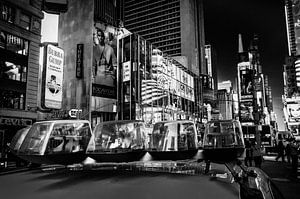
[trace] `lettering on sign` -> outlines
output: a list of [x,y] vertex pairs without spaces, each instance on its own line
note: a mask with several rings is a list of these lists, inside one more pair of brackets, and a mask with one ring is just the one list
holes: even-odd
[[107,86],[102,85],[92,84],[92,96],[102,97],[107,98],[116,99],[116,92],[115,88]]
[[32,119],[15,118],[6,118],[2,117],[1,119],[0,117],[0,125],[5,125],[20,126],[25,126],[32,125],[33,122]]
[[84,47],[83,49],[84,45],[82,44],[77,44],[77,49],[76,64],[76,77],[78,78],[82,78],[83,74],[83,51]]

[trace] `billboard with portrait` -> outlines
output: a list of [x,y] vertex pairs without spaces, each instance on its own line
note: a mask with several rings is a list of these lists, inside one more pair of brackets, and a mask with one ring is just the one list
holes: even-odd
[[300,103],[295,102],[293,103],[287,103],[287,107],[288,121],[291,122],[300,122]]
[[[114,28],[110,28],[99,23],[97,23],[94,28],[93,37],[93,61],[92,72],[93,96],[108,98],[116,98],[116,86],[117,56],[116,57],[117,49],[117,39],[114,33]],[[100,93],[96,92],[100,90]]]
[[240,102],[240,107],[239,105],[240,111],[240,121],[243,122],[249,122],[254,121],[253,108],[253,102],[251,101],[243,101],[245,102]]
[[247,69],[243,70],[240,70],[240,77],[241,99],[248,99],[253,98],[253,70],[251,69]]

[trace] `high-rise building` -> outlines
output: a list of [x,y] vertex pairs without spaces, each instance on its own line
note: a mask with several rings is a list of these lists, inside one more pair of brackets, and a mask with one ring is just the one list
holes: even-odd
[[239,104],[240,121],[243,123],[262,124],[270,124],[270,122],[265,118],[269,118],[269,114],[273,109],[271,91],[271,89],[268,84],[268,78],[262,72],[262,68],[260,64],[260,60],[258,44],[258,37],[256,34],[250,42],[249,50],[244,51],[242,45],[241,34],[239,37],[239,61],[237,71],[238,69],[238,82]]
[[285,0],[285,5],[286,25],[287,29],[288,51],[288,55],[285,60],[283,76],[284,78],[284,89],[283,102],[284,106],[283,110],[284,114],[284,119],[287,129],[293,131],[295,137],[300,135],[300,111],[299,113],[300,105],[299,106],[300,101],[300,55],[300,1],[296,0]]
[[233,119],[233,92],[232,85],[231,81],[225,81],[218,83],[217,100],[218,104],[217,106],[222,117],[222,119],[226,120]]
[[294,7],[298,5],[294,5],[294,0],[285,0],[285,11],[286,23],[288,44],[288,48],[289,56],[294,55],[296,55],[297,51],[296,44],[297,46],[296,39],[296,27],[294,15],[293,11],[293,7],[296,8]]
[[205,43],[204,32],[203,1],[195,0],[159,0],[155,1],[141,0],[124,0],[124,26],[129,30],[140,35],[148,41],[150,41],[154,46],[175,59],[183,65],[190,71],[197,75],[202,74],[207,74],[207,70],[204,63],[204,49]]

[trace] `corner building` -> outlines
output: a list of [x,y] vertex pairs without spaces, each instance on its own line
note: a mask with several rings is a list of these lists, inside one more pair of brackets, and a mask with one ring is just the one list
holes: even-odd
[[[97,123],[110,120],[139,119],[146,120],[150,124],[156,121],[171,119],[190,119],[195,118],[195,109],[199,110],[200,104],[199,96],[200,90],[200,81],[194,80],[199,78],[199,67],[194,67],[195,73],[189,70],[183,59],[179,59],[163,56],[164,52],[155,48],[150,41],[146,40],[137,34],[128,32],[127,27],[121,28],[118,21],[123,2],[106,0],[69,0],[67,13],[60,14],[58,39],[59,47],[65,51],[65,60],[63,82],[63,110],[82,109],[81,118],[89,119],[94,127]],[[104,34],[104,43],[99,42]],[[177,73],[172,75],[171,68]],[[102,58],[109,53],[110,57]]]
[[5,155],[4,148],[10,141],[17,131],[18,130],[35,122],[37,117],[37,100],[38,86],[39,64],[39,53],[41,37],[41,21],[44,16],[42,12],[42,0],[21,0],[17,1],[11,0],[1,0],[0,3],[0,84],[0,156],[3,157]]

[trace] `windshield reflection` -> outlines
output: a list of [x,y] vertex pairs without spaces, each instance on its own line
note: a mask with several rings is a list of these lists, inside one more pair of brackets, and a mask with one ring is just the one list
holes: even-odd
[[106,122],[98,124],[94,130],[94,134],[95,138],[94,137],[95,146],[94,151],[105,151],[115,149],[129,149],[133,150],[140,149],[147,149],[147,142],[144,125],[142,122],[134,121],[115,121],[113,122]]

